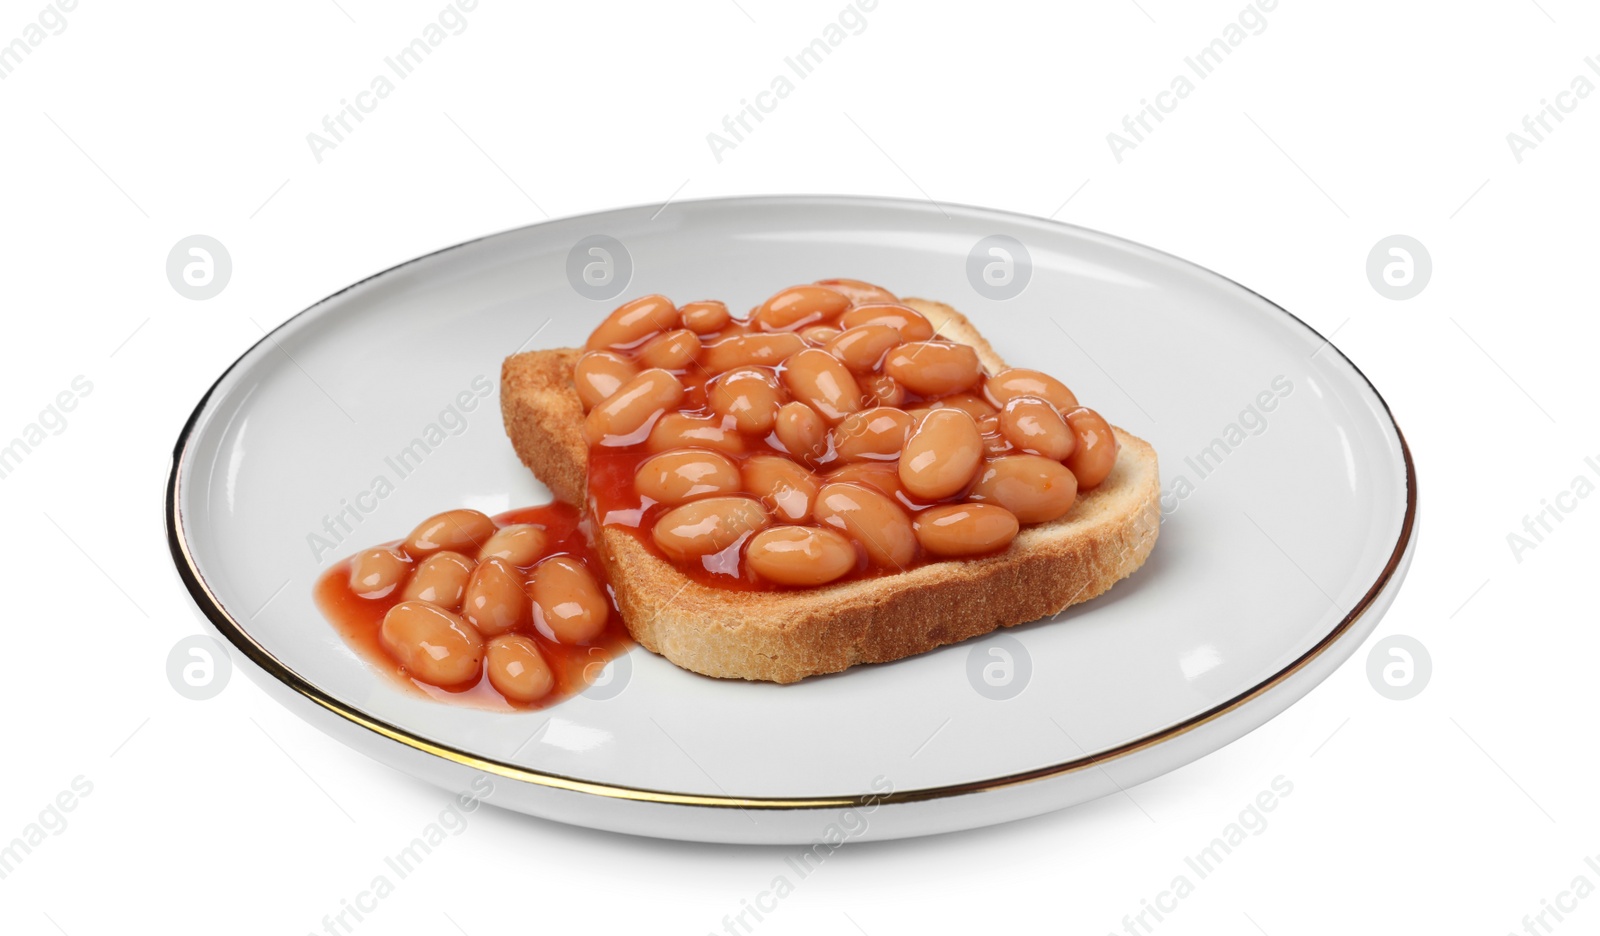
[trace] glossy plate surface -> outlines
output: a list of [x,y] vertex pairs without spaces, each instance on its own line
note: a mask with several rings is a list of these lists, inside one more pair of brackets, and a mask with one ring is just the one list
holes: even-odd
[[[479,772],[493,779],[491,802],[563,821],[659,836],[742,842],[812,841],[833,821],[860,822],[862,838],[915,835],[998,822],[1075,804],[1173,769],[1231,741],[1289,706],[1355,650],[1394,595],[1414,541],[1415,481],[1403,440],[1381,397],[1334,347],[1282,309],[1225,278],[1157,251],[1082,229],[986,210],[877,199],[813,197],[713,200],[563,219],[484,238],[407,263],[359,283],[293,318],[243,355],[200,403],[178,443],[168,502],[173,556],[200,609],[246,670],[291,708],[361,750],[448,788],[467,789]],[[348,648],[313,606],[311,588],[322,569],[359,548],[404,536],[421,516],[460,505],[495,513],[548,500],[548,493],[517,461],[499,423],[499,362],[518,348],[574,346],[622,299],[657,291],[680,301],[716,297],[743,311],[783,286],[830,276],[866,278],[903,295],[944,300],[967,314],[1009,362],[1061,376],[1085,403],[1157,447],[1164,490],[1162,535],[1147,566],[1103,597],[1054,618],[905,660],[783,686],[713,680],[688,673],[636,647],[585,694],[542,712],[503,714],[446,705],[400,691]],[[1022,244],[1032,265],[1024,290],[1009,299],[984,298],[969,277],[969,253],[994,234]],[[568,275],[604,257],[573,246],[596,234],[624,244],[631,281],[617,298],[586,299]]]

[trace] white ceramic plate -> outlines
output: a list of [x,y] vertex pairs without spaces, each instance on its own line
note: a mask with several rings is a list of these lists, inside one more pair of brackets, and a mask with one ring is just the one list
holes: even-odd
[[[806,197],[715,200],[609,212],[517,229],[431,254],[362,281],[293,318],[239,358],[200,402],[178,441],[168,497],[171,553],[199,608],[251,676],[306,719],[371,756],[452,790],[493,789],[489,802],[565,822],[663,837],[765,843],[920,835],[1013,820],[1086,801],[1174,769],[1238,738],[1295,702],[1354,652],[1398,589],[1414,540],[1416,481],[1403,438],[1378,393],[1337,349],[1281,308],[1227,279],[1157,251],[1082,229],[994,211],[879,199]],[[575,346],[623,298],[654,292],[748,308],[781,286],[830,276],[868,278],[902,295],[941,299],[966,312],[1009,362],[1062,376],[1085,402],[1156,446],[1166,493],[1161,537],[1146,567],[1099,599],[1052,618],[905,660],[783,686],[704,679],[637,648],[611,664],[603,685],[542,712],[496,713],[443,704],[402,691],[343,644],[310,599],[318,572],[358,548],[403,536],[420,517],[461,504],[491,512],[548,501],[548,493],[517,461],[501,429],[495,392],[501,359],[522,347]],[[975,246],[998,234],[1025,249],[1032,269],[1019,296],[982,297],[982,266],[1005,259]],[[588,252],[594,234],[615,238],[612,290],[628,279],[620,299],[580,296],[568,270],[603,280],[605,256]],[[402,478],[394,458],[433,423],[444,433]],[[319,556],[310,534],[343,540]]]

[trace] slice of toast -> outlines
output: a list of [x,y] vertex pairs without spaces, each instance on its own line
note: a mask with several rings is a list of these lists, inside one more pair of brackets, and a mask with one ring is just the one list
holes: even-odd
[[[1112,473],[1097,488],[1080,494],[1072,510],[1060,520],[1024,527],[1005,551],[983,558],[933,562],[901,573],[802,590],[738,592],[699,584],[650,551],[630,531],[600,527],[596,545],[628,629],[643,646],[682,667],[708,676],[789,682],[863,663],[890,661],[1050,615],[1097,596],[1138,568],[1150,553],[1159,532],[1159,479],[1156,453],[1147,442],[1114,427],[1121,448]],[[571,378],[578,349],[556,349],[515,354],[502,367],[501,403],[506,430],[520,459],[562,500],[584,508],[587,501],[587,444],[583,432],[584,414]],[[965,317],[944,304],[912,299],[903,301],[925,315],[945,338],[973,346],[991,374],[1007,366]]]

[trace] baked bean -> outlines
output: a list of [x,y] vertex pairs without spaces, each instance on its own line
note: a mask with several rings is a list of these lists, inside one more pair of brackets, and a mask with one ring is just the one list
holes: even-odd
[[747,336],[753,334],[754,330],[747,319],[731,318],[727,324],[716,333],[716,339],[724,340],[729,338]]
[[1076,436],[1061,415],[1052,405],[1042,398],[1023,395],[1011,398],[1006,404],[999,418],[999,429],[1014,446],[1024,452],[1040,455],[1056,461],[1064,460],[1073,453],[1076,447]]
[[624,350],[636,347],[649,337],[678,327],[680,319],[675,305],[664,296],[650,295],[625,303],[609,315],[592,333],[585,346],[585,350],[615,349]]
[[841,333],[840,329],[829,325],[814,325],[800,330],[799,335],[809,343],[815,345],[824,345]]
[[971,393],[963,392],[953,394],[934,400],[926,406],[930,409],[947,408],[960,409],[979,421],[996,414],[997,410],[991,406],[981,397]]
[[855,378],[836,357],[819,348],[807,348],[784,360],[783,382],[795,400],[808,404],[830,423],[836,423],[845,416],[861,409],[861,392]]
[[689,367],[701,350],[701,342],[694,332],[687,329],[679,329],[661,335],[647,342],[638,352],[638,362],[648,368],[659,368],[671,371],[680,371]]
[[867,324],[887,324],[897,329],[905,341],[921,341],[931,339],[935,333],[933,326],[923,315],[907,306],[894,303],[874,303],[860,305],[843,314],[837,323],[845,330]]
[[462,603],[462,616],[483,635],[494,636],[512,631],[527,618],[528,602],[523,579],[516,569],[503,559],[490,558],[476,568],[468,581]]
[[410,676],[423,682],[442,687],[458,687],[476,681],[481,674],[484,655],[483,640],[473,627],[457,615],[427,602],[407,600],[397,604],[386,613],[380,628],[380,642]]
[[718,452],[702,449],[680,449],[649,457],[639,466],[635,479],[636,493],[660,503],[673,507],[707,495],[737,493],[740,488],[740,471],[731,460]]
[[404,543],[405,552],[414,559],[442,550],[461,552],[474,552],[497,531],[495,524],[487,515],[472,509],[455,509],[433,515],[416,526]]
[[855,305],[892,303],[897,305],[900,301],[894,294],[881,287],[864,281],[845,278],[831,278],[817,281],[817,285],[825,286],[843,294]]
[[474,562],[464,555],[451,551],[441,551],[430,556],[419,564],[402,593],[402,601],[426,601],[450,611],[459,611],[466,586],[474,570]]
[[827,483],[819,491],[813,516],[817,523],[839,530],[861,545],[871,562],[880,566],[890,566],[903,569],[915,559],[917,543],[910,520],[895,502],[876,489],[855,483]]
[[607,351],[591,351],[581,356],[574,367],[574,382],[585,412],[612,396],[625,383],[637,375],[639,369],[633,362],[613,352]]
[[352,562],[349,582],[351,590],[362,597],[374,598],[381,597],[392,591],[410,570],[412,564],[408,558],[391,548],[381,547],[367,550],[357,555]]
[[715,375],[742,365],[773,366],[806,347],[805,339],[791,332],[768,334],[751,334],[722,338],[706,346],[700,362],[708,373]]
[[682,323],[685,327],[699,335],[704,335],[721,331],[732,319],[725,303],[718,301],[696,301],[688,303],[681,307],[680,314]]
[[816,586],[835,580],[855,568],[857,561],[856,548],[847,538],[832,530],[803,526],[776,526],[761,531],[751,541],[745,553],[746,564],[760,577],[776,584],[799,586]]
[[1065,420],[1076,438],[1076,447],[1065,462],[1076,478],[1080,489],[1088,489],[1099,485],[1112,471],[1117,457],[1118,443],[1108,423],[1094,410],[1080,406],[1066,413]]
[[663,369],[650,369],[641,372],[606,400],[592,409],[585,419],[586,436],[591,446],[627,446],[641,441],[662,414],[678,405],[684,397],[684,387],[674,375]]
[[665,414],[655,425],[646,440],[645,448],[648,452],[655,453],[690,447],[710,448],[727,454],[742,454],[745,448],[743,437],[720,416],[697,416],[674,412]]
[[797,402],[790,402],[780,407],[775,426],[775,432],[783,447],[791,457],[813,462],[822,458],[827,452],[827,427],[821,417],[808,404]]
[[1075,396],[1060,380],[1038,371],[1024,368],[1009,368],[987,379],[984,384],[983,393],[987,400],[996,407],[1002,407],[1013,397],[1024,395],[1042,398],[1063,413],[1078,406]]
[[1010,510],[1021,523],[1042,523],[1064,516],[1072,507],[1077,493],[1077,482],[1072,472],[1060,463],[1038,455],[1018,454],[993,459],[980,471],[978,480],[968,496],[973,501],[996,504]]
[[493,638],[487,645],[487,672],[491,685],[503,696],[512,701],[524,703],[534,702],[548,695],[555,685],[554,675],[531,638],[519,635],[505,635]]
[[772,296],[750,314],[750,323],[763,332],[790,331],[809,325],[832,320],[851,306],[850,299],[842,293],[824,286],[803,285],[787,288]]
[[942,556],[967,556],[994,552],[1007,546],[1016,536],[1019,528],[1018,518],[1005,508],[996,505],[963,503],[931,508],[919,514],[913,525],[920,545],[931,554]]
[[859,462],[843,466],[829,473],[826,477],[826,482],[849,482],[866,485],[901,503],[907,502],[910,498],[899,478],[897,465],[889,462]]
[[712,380],[707,392],[707,403],[713,411],[723,416],[733,417],[739,431],[765,435],[772,428],[782,401],[776,375],[770,369],[754,367],[738,367]]
[[907,395],[903,387],[891,377],[881,374],[873,374],[862,377],[859,382],[862,388],[864,405],[900,407],[907,400]]
[[667,512],[657,522],[653,531],[653,538],[658,547],[670,557],[680,562],[720,552],[738,542],[744,537],[765,527],[770,521],[769,514],[759,501],[748,497],[725,497],[708,498],[684,505]]
[[514,566],[526,567],[532,565],[545,551],[547,544],[547,535],[542,528],[528,524],[515,524],[499,529],[484,545],[478,555],[479,563],[491,558],[502,559]]
[[870,374],[879,369],[889,351],[903,342],[900,332],[889,324],[875,323],[853,327],[841,332],[824,345],[824,349],[841,360],[850,371],[858,375]]
[[940,500],[961,493],[972,480],[982,460],[983,442],[975,421],[962,410],[951,408],[931,411],[922,419],[905,444],[898,468],[900,480],[910,493],[927,500]]
[[573,557],[562,555],[546,559],[533,569],[530,588],[535,626],[546,636],[563,644],[586,643],[601,633],[609,617],[609,607],[605,593],[584,564]]
[[914,424],[911,415],[902,410],[890,407],[877,407],[858,412],[844,418],[833,430],[834,449],[840,459],[847,461],[872,460],[892,460],[899,457]]
[[991,459],[1014,453],[1016,449],[1007,437],[999,433],[986,433],[984,435],[984,452],[985,458]]
[[758,498],[781,522],[792,523],[802,522],[810,516],[819,485],[815,476],[798,464],[785,457],[773,455],[763,455],[749,458],[742,467],[742,487],[745,492]]
[[982,376],[981,366],[975,350],[971,346],[940,341],[921,341],[900,345],[889,354],[883,368],[884,372],[913,392],[927,397],[942,397],[964,391],[978,383]]

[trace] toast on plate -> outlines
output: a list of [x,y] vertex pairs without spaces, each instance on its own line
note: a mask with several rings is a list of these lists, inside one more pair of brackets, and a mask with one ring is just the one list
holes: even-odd
[[[1079,493],[1070,511],[1057,520],[1022,526],[1008,547],[988,556],[929,562],[902,572],[797,590],[747,591],[702,584],[650,549],[633,531],[596,525],[595,546],[629,631],[641,645],[682,667],[709,676],[791,683],[812,675],[841,671],[857,664],[890,661],[1047,616],[1097,596],[1140,567],[1153,548],[1160,526],[1158,462],[1151,445],[1113,426],[1119,449],[1111,473],[1097,486]],[[515,354],[502,364],[501,402],[505,428],[520,459],[562,501],[586,508],[588,451],[584,409],[572,379],[580,349],[551,349]],[[941,302],[902,300],[927,318],[943,338],[973,347],[990,374],[1008,367],[967,318]]]

